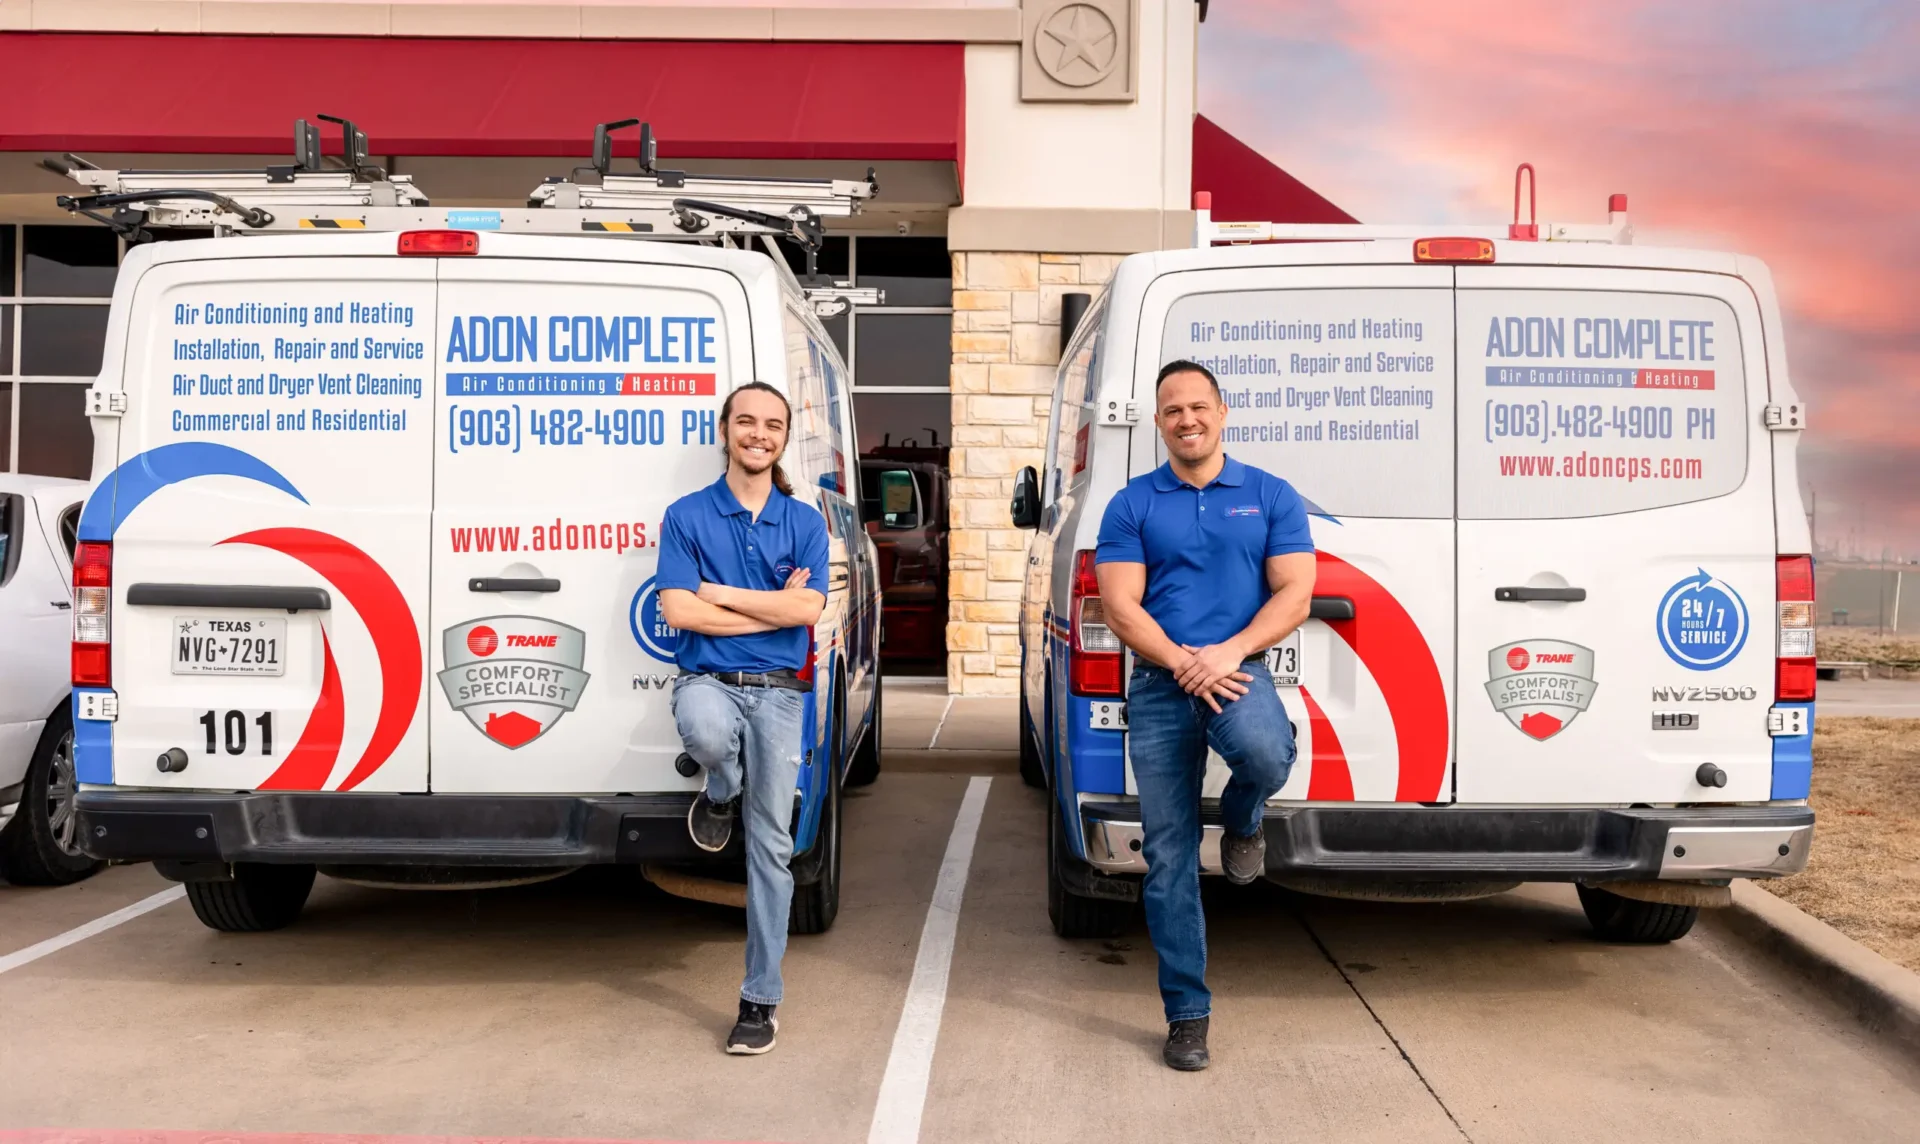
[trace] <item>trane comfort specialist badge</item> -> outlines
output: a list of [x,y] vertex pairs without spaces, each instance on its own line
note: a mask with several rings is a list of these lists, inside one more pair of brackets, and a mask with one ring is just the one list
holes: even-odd
[[1594,651],[1572,642],[1543,639],[1516,641],[1489,651],[1489,680],[1485,686],[1495,709],[1506,716],[1519,730],[1538,741],[1552,738],[1588,708],[1597,688],[1594,676]]
[[474,619],[443,631],[443,655],[448,666],[437,675],[452,707],[464,713],[474,726],[497,743],[514,750],[540,737],[577,704],[590,675],[581,669],[584,659],[584,632],[541,617],[506,615]]

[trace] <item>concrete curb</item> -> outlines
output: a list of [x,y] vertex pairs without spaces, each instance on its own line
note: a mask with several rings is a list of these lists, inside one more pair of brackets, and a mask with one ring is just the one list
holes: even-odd
[[1887,959],[1788,902],[1745,880],[1733,881],[1734,905],[1710,915],[1719,926],[1773,957],[1844,1008],[1868,1030],[1908,1054],[1920,1059],[1920,976]]

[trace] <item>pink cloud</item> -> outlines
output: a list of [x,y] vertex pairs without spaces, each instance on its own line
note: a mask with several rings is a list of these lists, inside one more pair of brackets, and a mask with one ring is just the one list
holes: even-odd
[[1773,271],[1788,319],[1789,357],[1797,387],[1813,408],[1813,426],[1802,449],[1805,473],[1828,498],[1855,503],[1881,522],[1879,538],[1920,556],[1920,459],[1920,396],[1920,208],[1920,93],[1910,62],[1920,51],[1920,14],[1887,6],[1758,4],[1711,0],[1682,6],[1645,0],[1568,3],[1271,0],[1215,8],[1202,34],[1202,110],[1361,218],[1383,221],[1493,221],[1509,215],[1514,163],[1530,159],[1541,172],[1541,215],[1557,222],[1598,220],[1609,192],[1629,191],[1641,243],[1733,249],[1765,259]]

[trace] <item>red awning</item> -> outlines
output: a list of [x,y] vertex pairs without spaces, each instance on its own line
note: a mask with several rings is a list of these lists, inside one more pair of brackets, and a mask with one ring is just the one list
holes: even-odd
[[1299,224],[1339,224],[1359,221],[1202,115],[1195,115],[1193,135],[1192,190],[1212,192],[1212,217],[1217,221],[1260,221]]
[[0,150],[279,154],[290,151],[293,119],[324,112],[349,118],[369,134],[373,155],[544,156],[589,154],[594,123],[636,116],[652,123],[663,156],[770,159],[959,160],[964,128],[964,46],[944,43],[706,42],[291,37],[36,33],[0,33],[0,76],[6,76],[0,110]]

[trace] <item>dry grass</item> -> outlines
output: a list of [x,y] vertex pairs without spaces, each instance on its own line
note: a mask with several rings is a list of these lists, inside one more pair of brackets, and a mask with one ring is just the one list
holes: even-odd
[[1823,716],[1816,721],[1815,754],[1811,801],[1816,813],[1816,829],[1808,869],[1796,877],[1758,884],[1898,963],[1920,971],[1920,720]]
[[1820,660],[1865,662],[1878,666],[1912,670],[1920,667],[1920,640],[1892,635],[1878,635],[1873,629],[1864,627],[1829,626],[1818,629],[1816,647]]

